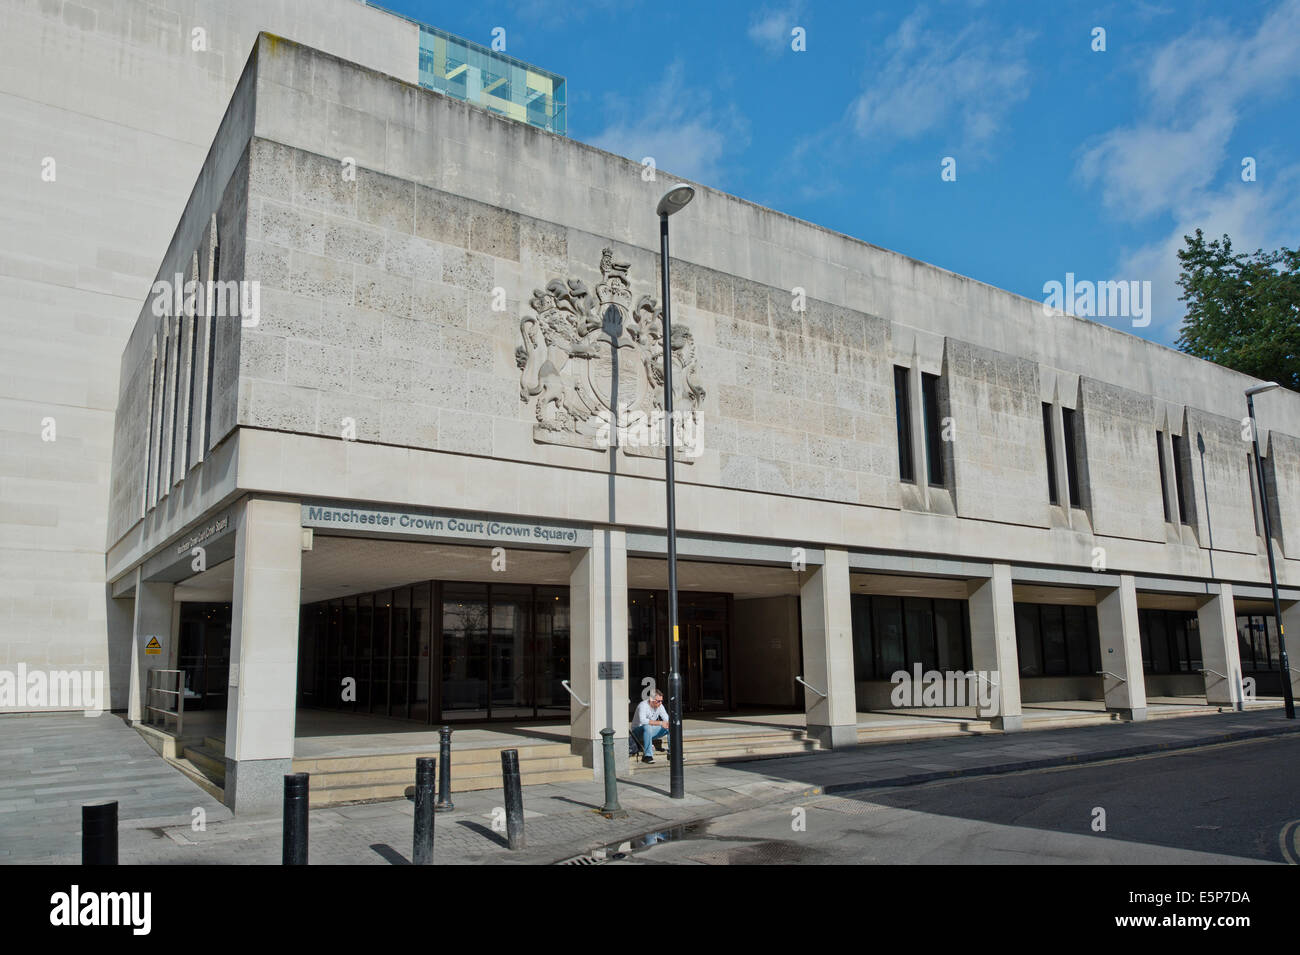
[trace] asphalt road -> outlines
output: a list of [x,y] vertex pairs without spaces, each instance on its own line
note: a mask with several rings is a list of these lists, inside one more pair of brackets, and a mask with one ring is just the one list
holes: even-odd
[[999,864],[1003,863],[1152,864],[1296,863],[1300,849],[1300,738],[1270,738],[1204,747],[1192,751],[866,792],[809,797],[720,817],[689,832],[673,834],[668,841],[633,850],[622,861],[635,864]]

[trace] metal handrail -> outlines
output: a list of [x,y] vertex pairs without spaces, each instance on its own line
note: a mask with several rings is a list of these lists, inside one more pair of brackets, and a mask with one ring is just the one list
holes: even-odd
[[1197,671],[1202,674],[1209,673],[1219,677],[1225,680],[1230,679],[1227,675],[1212,669],[1204,668]]
[[568,680],[562,680],[561,684],[566,690],[579,704],[585,708],[589,708],[589,704],[581,699],[571,687]]
[[827,694],[803,680],[801,676],[797,675],[795,678],[796,681],[822,698],[828,698]]
[[1108,670],[1102,670],[1100,671],[1095,671],[1097,675],[1110,676],[1119,681],[1126,683],[1127,681],[1125,677]]
[[[167,716],[175,717],[176,722],[176,738],[183,737],[184,703],[184,671],[177,669],[167,669],[155,668],[147,671],[145,708],[145,722],[150,725],[160,725],[165,733]],[[172,695],[175,699],[174,708],[152,705],[156,694]],[[160,685],[163,675],[173,676],[176,689],[167,689]]]
[[982,673],[972,670],[967,673],[976,677],[977,679],[982,680],[990,686],[995,688],[999,686],[997,683],[984,677]]

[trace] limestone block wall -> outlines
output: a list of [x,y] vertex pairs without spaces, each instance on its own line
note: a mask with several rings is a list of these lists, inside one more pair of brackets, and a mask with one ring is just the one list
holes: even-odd
[[1086,504],[1094,532],[1101,535],[1159,541],[1165,540],[1164,518],[1157,453],[1154,401],[1151,397],[1091,378],[1081,377],[1079,385],[1079,411],[1087,454]]
[[952,443],[956,512],[961,517],[1038,526],[1048,526],[1046,461],[1042,431],[1038,367],[1033,361],[950,338],[946,345],[944,365],[951,415],[954,419],[956,438]]

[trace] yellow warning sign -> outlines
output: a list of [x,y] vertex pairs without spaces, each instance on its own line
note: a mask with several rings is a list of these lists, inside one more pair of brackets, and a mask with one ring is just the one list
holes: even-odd
[[160,642],[156,635],[150,637],[150,638],[146,645],[145,652],[149,655],[160,655],[162,650]]
[[679,637],[678,626],[675,625],[673,628],[673,642],[675,643],[679,642]]

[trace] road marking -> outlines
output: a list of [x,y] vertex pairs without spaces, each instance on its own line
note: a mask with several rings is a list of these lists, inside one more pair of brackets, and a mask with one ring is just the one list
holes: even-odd
[[1279,834],[1279,845],[1283,859],[1288,865],[1296,865],[1300,863],[1300,820],[1293,820],[1284,825]]

